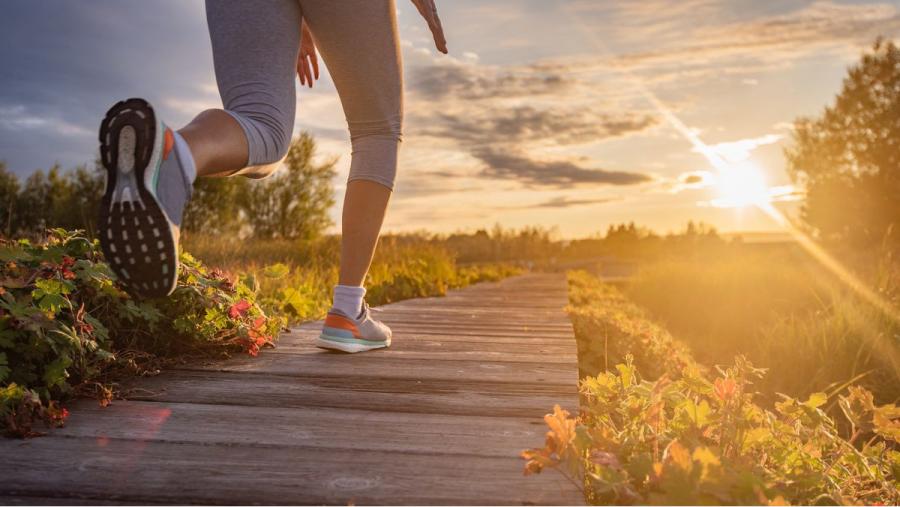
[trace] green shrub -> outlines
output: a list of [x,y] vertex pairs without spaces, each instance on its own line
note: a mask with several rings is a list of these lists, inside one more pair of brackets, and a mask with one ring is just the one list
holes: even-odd
[[261,347],[271,344],[284,324],[284,318],[267,316],[256,302],[256,293],[243,282],[229,279],[217,270],[208,270],[188,254],[182,254],[178,285],[171,297],[144,301],[134,300],[119,287],[113,274],[102,260],[99,245],[74,232],[55,229],[45,243],[33,244],[25,240],[0,242],[0,388],[3,430],[10,435],[26,436],[34,432],[25,421],[33,419],[53,420],[61,418],[57,402],[73,395],[91,395],[107,401],[113,396],[114,381],[123,375],[138,373],[155,366],[162,358],[201,354],[220,354],[241,350],[255,356]]
[[663,328],[653,323],[642,310],[632,303],[615,287],[602,283],[595,277],[583,271],[575,271],[568,274],[569,292],[569,303],[567,310],[574,328],[577,342],[580,377],[592,376],[608,370],[611,366],[621,362],[629,355],[635,356],[638,368],[655,378],[667,373],[676,373],[688,366],[699,368],[686,347],[676,340]]
[[836,396],[816,392],[805,401],[786,397],[769,412],[753,402],[753,384],[763,373],[741,357],[712,380],[689,367],[677,376],[664,376],[655,381],[644,380],[630,358],[611,371],[583,381],[580,389],[587,402],[582,408],[582,415],[575,420],[557,406],[545,419],[550,428],[544,447],[523,451],[527,474],[553,467],[583,486],[586,500],[593,504],[782,504],[820,505],[877,503],[895,505],[900,501],[900,408],[892,405],[875,406],[870,392],[857,387],[836,399],[853,429],[846,440],[822,408]]

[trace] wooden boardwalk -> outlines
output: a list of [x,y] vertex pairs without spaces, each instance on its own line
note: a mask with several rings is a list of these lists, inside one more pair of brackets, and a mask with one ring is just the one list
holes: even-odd
[[311,345],[321,323],[306,324],[281,337],[277,349],[264,351],[261,356],[169,370],[159,376],[138,381],[142,394],[104,409],[87,400],[74,404],[68,426],[42,438],[23,441],[0,440],[0,504],[31,503],[406,504],[576,504],[584,502],[574,487],[554,472],[524,478],[520,450],[541,445],[546,428],[541,418],[556,402],[571,410],[576,408],[577,357],[572,328],[563,310],[567,296],[563,274],[531,274],[451,292],[447,297],[410,300],[382,307],[377,316],[394,329],[394,346],[388,350],[352,355],[325,352]]

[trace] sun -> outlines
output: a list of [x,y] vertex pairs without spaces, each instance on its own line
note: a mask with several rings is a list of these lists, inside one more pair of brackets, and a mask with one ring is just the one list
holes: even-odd
[[772,201],[772,190],[768,187],[762,169],[746,161],[730,165],[725,169],[718,172],[714,177],[714,187],[719,196],[712,200],[711,204],[717,207],[734,208],[766,205]]

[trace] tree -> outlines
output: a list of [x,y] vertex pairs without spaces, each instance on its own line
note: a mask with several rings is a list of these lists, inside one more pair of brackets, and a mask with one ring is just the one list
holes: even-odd
[[248,223],[252,228],[254,237],[265,238],[310,239],[319,236],[331,223],[327,210],[334,204],[332,180],[335,175],[335,159],[318,165],[313,162],[315,154],[315,141],[309,134],[304,133],[293,141],[284,162],[284,169],[270,178],[250,183],[241,204]]
[[[36,233],[54,224],[49,223],[50,215],[49,211],[52,204],[52,198],[51,193],[53,184],[41,169],[31,174],[25,181],[19,193],[15,207],[18,211],[14,212],[14,224],[12,228],[13,234],[23,234]],[[57,176],[58,168],[54,167],[49,172],[53,177],[54,182],[58,181]]]
[[801,118],[796,121],[792,145],[785,150],[789,173],[795,182],[805,187],[807,197],[802,209],[802,219],[822,240],[847,242],[859,247],[867,247],[881,242],[890,228],[900,220],[900,106],[900,49],[893,43],[879,39],[859,63],[850,68],[833,105],[828,106],[819,118]]
[[92,170],[85,165],[79,166],[74,171],[67,174],[71,190],[68,201],[61,208],[74,220],[73,228],[84,229],[90,237],[94,237],[97,230],[96,224],[97,210],[100,205],[105,188],[105,170],[97,159]]
[[248,190],[248,179],[241,177],[230,177],[228,178],[200,178],[195,182],[192,197],[185,210],[182,228],[187,231],[212,235],[233,234],[239,232],[245,221],[240,204]]
[[13,217],[17,210],[16,206],[20,184],[18,178],[15,174],[8,171],[4,162],[0,161],[0,230],[5,237],[10,237],[13,232]]

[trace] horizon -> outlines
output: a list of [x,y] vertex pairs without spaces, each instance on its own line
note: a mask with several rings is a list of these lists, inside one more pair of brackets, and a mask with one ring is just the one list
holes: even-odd
[[[709,224],[723,234],[779,233],[784,229],[752,204],[762,196],[789,217],[797,212],[796,194],[787,175],[783,153],[796,117],[817,115],[837,94],[847,70],[880,34],[890,40],[900,35],[900,1],[735,2],[692,0],[662,9],[663,2],[500,2],[487,5],[472,1],[437,2],[450,46],[450,57],[434,52],[429,33],[410,3],[398,1],[407,95],[406,117],[397,186],[385,226],[386,233],[437,232],[532,226],[557,229],[563,239],[578,239],[605,232],[609,225],[632,221],[662,234],[683,229],[689,220]],[[11,70],[0,86],[0,158],[20,177],[58,162],[66,169],[95,160],[96,125],[108,105],[126,96],[145,95],[155,103],[163,118],[178,128],[203,108],[219,107],[202,2],[121,3],[106,0],[79,4],[13,1],[0,24],[0,64]],[[337,224],[349,162],[349,142],[342,110],[326,69],[313,90],[300,90],[295,134],[305,130],[315,135],[322,159],[339,155],[335,185],[337,203],[330,215]],[[737,171],[724,181],[691,136]],[[134,30],[133,18],[167,26],[165,38]]]

